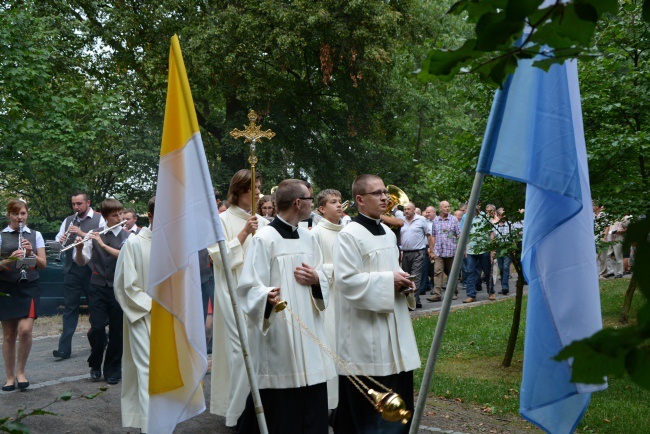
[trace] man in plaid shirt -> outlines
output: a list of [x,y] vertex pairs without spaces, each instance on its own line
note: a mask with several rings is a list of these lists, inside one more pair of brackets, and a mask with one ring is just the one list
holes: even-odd
[[[458,238],[460,233],[459,221],[450,213],[450,204],[446,201],[441,201],[439,207],[439,216],[433,221],[432,230],[432,240],[434,244],[434,292],[432,297],[426,299],[433,302],[438,302],[442,300],[442,289],[443,271],[448,277],[450,272],[456,251]],[[457,298],[458,291],[456,290],[453,299]]]

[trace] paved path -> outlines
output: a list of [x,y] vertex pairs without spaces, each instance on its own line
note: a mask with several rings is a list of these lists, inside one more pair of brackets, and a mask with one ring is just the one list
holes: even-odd
[[[70,359],[64,360],[54,359],[51,351],[57,348],[58,336],[35,338],[27,367],[30,388],[24,392],[0,392],[0,417],[12,415],[19,409],[33,409],[43,407],[65,392],[71,390],[77,399],[67,402],[57,402],[47,408],[60,416],[33,416],[25,421],[34,433],[44,432],[55,433],[83,433],[87,432],[110,433],[125,433],[138,431],[121,429],[120,402],[120,385],[108,386],[108,390],[95,399],[86,399],[82,397],[94,393],[107,384],[102,381],[96,382],[90,381],[87,361],[90,351],[85,333],[76,333],[73,339],[73,351]],[[233,433],[225,424],[225,419],[205,412],[200,415],[179,425],[175,432],[180,433],[210,432],[215,433]],[[441,310],[441,302],[427,302],[423,296],[423,308],[412,312],[413,317]],[[209,407],[210,387],[210,374],[207,374],[204,384],[205,397]],[[424,420],[419,432],[454,432],[424,425]],[[453,306],[463,306],[464,292],[461,287],[458,300],[454,300]],[[478,293],[477,301],[487,301],[488,295],[483,291]],[[497,295],[497,299],[514,296],[514,280],[511,284],[513,291],[507,296]],[[4,374],[4,363],[0,361],[0,375]]]

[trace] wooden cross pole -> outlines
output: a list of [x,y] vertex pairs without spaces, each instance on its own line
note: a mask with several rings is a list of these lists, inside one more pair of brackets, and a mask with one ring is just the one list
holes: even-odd
[[263,132],[257,122],[258,115],[253,109],[248,113],[249,125],[244,128],[244,130],[235,129],[230,132],[230,134],[234,139],[244,138],[244,143],[250,143],[250,155],[248,160],[251,165],[251,194],[252,198],[251,205],[251,215],[255,214],[257,196],[256,191],[255,166],[258,160],[255,154],[255,147],[258,141],[264,138],[271,139],[275,136],[275,133],[269,129]]

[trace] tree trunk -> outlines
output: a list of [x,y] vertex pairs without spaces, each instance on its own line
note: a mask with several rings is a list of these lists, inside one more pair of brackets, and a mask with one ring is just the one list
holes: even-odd
[[510,367],[512,360],[517,340],[520,323],[522,303],[524,282],[524,279],[522,267],[518,254],[515,254],[510,257],[518,275],[516,285],[515,309],[513,315],[513,319],[509,336],[506,350],[502,364],[503,367]]
[[628,324],[628,315],[631,307],[633,296],[637,286],[637,281],[634,270],[631,279],[629,285],[625,295],[624,302],[619,321],[622,324]]

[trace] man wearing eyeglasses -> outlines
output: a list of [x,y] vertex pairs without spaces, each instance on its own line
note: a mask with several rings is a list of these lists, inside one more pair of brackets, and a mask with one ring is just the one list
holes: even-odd
[[[337,377],[333,362],[322,350],[316,341],[301,335],[299,321],[287,312],[275,312],[274,307],[281,300],[287,301],[290,309],[320,341],[328,345],[323,318],[329,299],[329,283],[322,266],[321,250],[312,232],[299,226],[299,222],[310,215],[313,199],[303,181],[290,179],[281,182],[278,187],[275,200],[278,213],[275,219],[256,233],[246,253],[237,291],[242,310],[248,317],[248,328],[251,356],[256,373],[268,428],[270,433],[328,433],[328,398],[326,381]],[[249,394],[238,428],[239,433],[257,433],[256,410]]]
[[[340,357],[359,369],[364,376],[368,376],[402,396],[408,410],[413,410],[413,370],[421,366],[408,308],[415,308],[414,284],[400,267],[398,261],[399,254],[395,236],[381,221],[381,216],[386,210],[388,193],[382,179],[374,175],[361,175],[352,184],[352,195],[360,213],[340,232],[334,247],[334,273],[337,292],[337,352]],[[339,404],[333,421],[334,433],[408,433],[411,421],[403,426],[400,422],[386,422],[343,372],[339,370]]]

